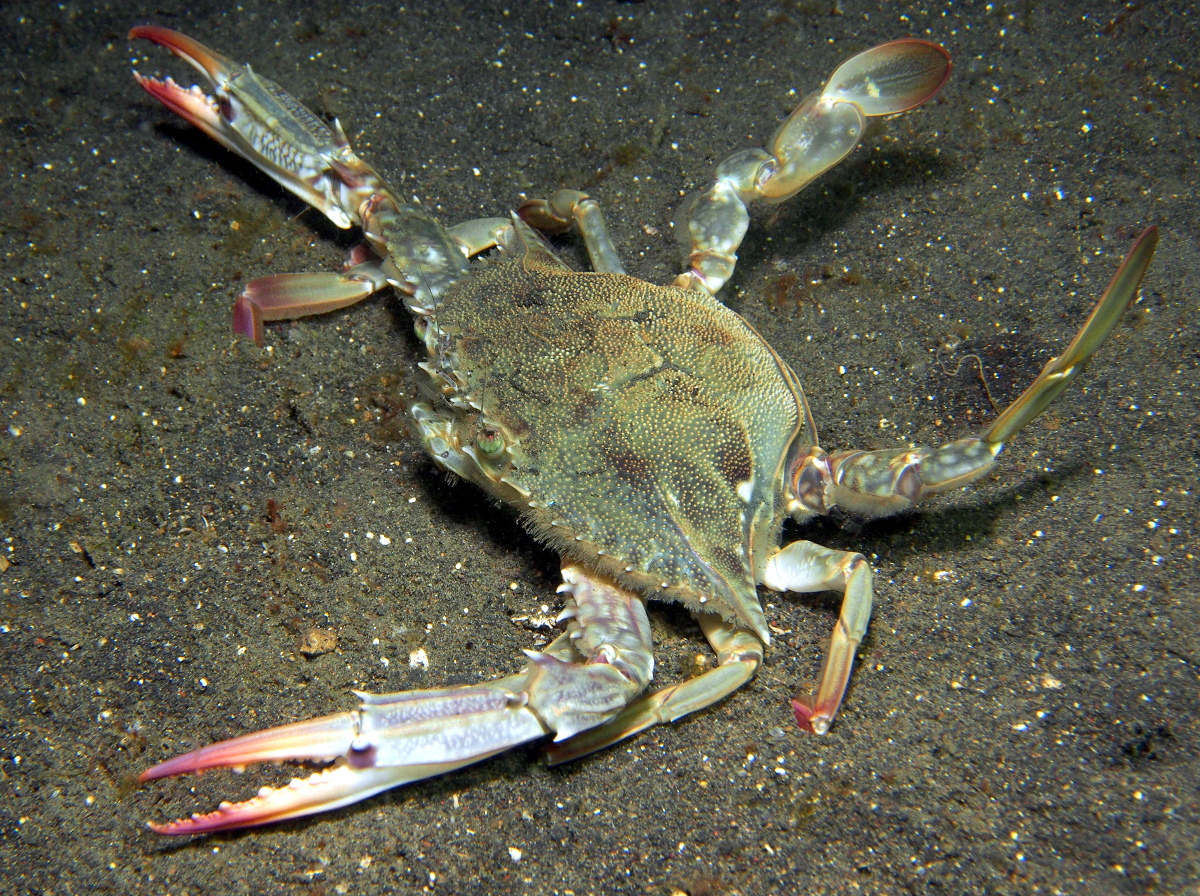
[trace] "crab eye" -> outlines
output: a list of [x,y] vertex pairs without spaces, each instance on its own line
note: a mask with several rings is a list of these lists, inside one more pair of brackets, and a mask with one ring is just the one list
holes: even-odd
[[476,436],[475,442],[480,451],[487,457],[494,457],[498,455],[504,450],[505,442],[503,435],[495,428],[488,427],[480,430]]

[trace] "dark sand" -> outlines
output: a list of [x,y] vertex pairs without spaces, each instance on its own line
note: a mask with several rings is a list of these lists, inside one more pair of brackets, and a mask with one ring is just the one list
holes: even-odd
[[[1200,21],[1191,5],[1095,3],[1089,15],[1035,3],[879,10],[880,3],[673,4],[659,3],[453,4],[294,9],[247,0],[172,15],[159,4],[7,4],[0,13],[3,289],[0,581],[0,891],[37,894],[454,893],[602,894],[937,893],[1197,893],[1200,871],[1197,503],[1198,252],[1196,51]],[[319,112],[340,117],[362,155],[449,222],[506,212],[525,194],[583,185],[601,200],[630,271],[662,283],[677,270],[669,222],[683,193],[706,183],[716,159],[768,138],[788,107],[854,51],[908,33],[944,42],[955,55],[955,76],[936,103],[879,128],[847,163],[781,209],[758,209],[736,277],[722,297],[756,326],[804,380],[827,448],[939,442],[972,432],[1006,402],[1068,341],[1143,226],[1164,228],[1145,292],[1080,381],[1012,446],[992,477],[919,513],[868,525],[840,517],[803,533],[832,547],[864,550],[878,572],[875,616],[841,717],[822,740],[796,731],[787,699],[814,679],[835,601],[769,596],[769,621],[781,631],[757,680],[719,706],[566,767],[547,769],[536,746],[333,813],[247,833],[167,840],[143,825],[249,795],[277,770],[135,785],[147,765],[214,739],[355,705],[349,687],[382,690],[471,682],[516,670],[538,634],[510,620],[556,607],[557,559],[520,532],[509,513],[435,471],[404,426],[418,352],[406,316],[389,294],[338,315],[269,327],[267,352],[229,335],[229,304],[249,277],[336,267],[351,239],[161,109],[131,81],[130,67],[194,77],[162,49],[126,43],[127,28],[146,21],[179,28],[270,75]],[[662,681],[688,674],[702,642],[687,614],[663,607],[654,614]],[[298,644],[312,627],[337,631],[337,650],[306,660]],[[420,647],[429,668],[408,667]]]

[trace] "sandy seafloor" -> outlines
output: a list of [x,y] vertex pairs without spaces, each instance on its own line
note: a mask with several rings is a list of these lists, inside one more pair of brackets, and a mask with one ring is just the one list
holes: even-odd
[[[0,473],[0,892],[25,894],[380,893],[566,894],[971,893],[1195,894],[1200,883],[1200,565],[1197,561],[1198,203],[1197,10],[1192,4],[972,4],[595,2],[296,6],[245,1],[236,5],[6,3],[1,11],[0,238],[3,242]],[[270,326],[265,351],[230,335],[230,303],[247,278],[336,267],[352,239],[160,108],[134,85],[129,68],[193,76],[162,49],[126,43],[127,28],[148,21],[180,29],[258,67],[323,115],[339,117],[364,157],[448,222],[506,212],[523,196],[583,185],[601,200],[630,272],[663,283],[678,269],[670,222],[682,194],[705,184],[717,159],[766,139],[790,106],[854,51],[906,34],[942,41],[955,54],[955,76],[934,104],[877,128],[849,161],[784,207],[757,209],[737,274],[722,296],[763,334],[803,379],[828,449],[947,441],[973,431],[1008,401],[1065,345],[1142,227],[1158,222],[1163,238],[1143,294],[1086,373],[976,487],[896,519],[864,525],[845,515],[804,530],[804,537],[865,553],[878,573],[875,615],[843,712],[827,738],[798,732],[787,699],[814,679],[836,601],[763,594],[777,638],[756,681],[716,707],[568,766],[548,769],[535,746],[323,816],[244,833],[164,840],[143,824],[248,796],[277,770],[135,785],[140,769],[187,748],[261,727],[355,706],[349,687],[380,691],[473,682],[518,670],[521,648],[543,643],[527,619],[558,608],[556,558],[521,532],[510,513],[434,470],[404,424],[419,348],[393,295],[323,318]],[[661,607],[653,615],[661,681],[690,674],[703,644],[687,614]],[[335,630],[337,649],[307,660],[297,648],[310,628]]]

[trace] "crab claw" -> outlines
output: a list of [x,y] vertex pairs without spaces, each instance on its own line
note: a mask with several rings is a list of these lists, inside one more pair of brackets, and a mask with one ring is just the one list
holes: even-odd
[[147,92],[229,150],[245,158],[285,188],[326,215],[337,226],[344,229],[359,223],[358,209],[364,182],[377,179],[377,175],[354,154],[336,121],[331,129],[273,82],[179,32],[156,26],[138,26],[129,31],[129,39],[146,39],[163,46],[205,75],[213,90],[211,97],[198,86],[184,88],[170,78],[158,79],[133,72],[137,81]]
[[331,766],[279,788],[263,787],[255,797],[240,803],[223,802],[216,811],[149,827],[159,834],[201,834],[228,829],[256,826],[301,817],[350,805],[393,787],[451,771],[547,734],[549,730],[526,703],[530,674],[520,674],[496,681],[458,688],[377,695],[355,692],[363,702],[360,709],[273,728],[217,743],[166,761],[141,773],[139,782],[223,767],[239,770],[252,763],[285,760],[333,762]]
[[289,760],[330,761],[350,754],[359,731],[357,713],[350,712],[327,716],[264,730],[223,741],[170,759],[142,772],[138,779],[141,783],[186,773],[194,773],[214,768],[241,768],[255,762]]
[[199,87],[183,88],[171,78],[160,79],[144,76],[135,71],[134,76],[140,86],[163,104],[230,150],[241,153],[240,148],[230,136],[228,118],[232,118],[233,108],[222,108],[222,101],[229,93],[229,85],[247,69],[181,33],[157,26],[136,26],[128,33],[129,40],[146,39],[165,47],[204,74],[218,96],[210,97]]
[[222,802],[218,810],[163,824],[150,823],[148,827],[160,834],[201,834],[232,828],[256,826],[332,809],[358,801],[400,783],[400,769],[370,767],[370,750],[355,750],[355,743],[360,733],[358,713],[341,713],[257,732],[217,743],[163,762],[141,773],[139,783],[219,767],[239,769],[254,762],[290,760],[336,761],[334,765],[304,779],[294,778],[289,785],[279,788],[263,787],[255,797],[240,803]]
[[303,779],[295,778],[287,786],[279,788],[263,787],[255,797],[239,803],[222,802],[216,810],[208,813],[199,813],[163,824],[149,822],[148,827],[156,833],[166,835],[206,834],[231,829],[253,827],[305,816],[346,806],[404,782],[394,769],[356,770],[340,762]]

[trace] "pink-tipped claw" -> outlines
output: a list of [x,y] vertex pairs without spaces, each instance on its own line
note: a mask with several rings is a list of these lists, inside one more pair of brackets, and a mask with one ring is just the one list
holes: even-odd
[[215,101],[198,87],[184,88],[169,77],[163,80],[144,76],[135,71],[134,76],[138,84],[148,93],[168,108],[224,146],[233,149],[229,141],[222,133],[222,121],[220,111]]
[[169,77],[164,80],[144,76],[134,71],[134,76],[140,86],[161,103],[193,125],[213,136],[213,129],[217,124],[218,111],[213,101],[197,87],[187,89],[182,87]]
[[173,758],[141,773],[138,780],[143,783],[156,779],[215,768],[240,768],[257,762],[292,760],[325,761],[352,754],[352,747],[358,731],[355,713],[339,713],[256,732],[220,742]]
[[337,760],[335,765],[280,788],[263,787],[255,797],[240,803],[223,802],[216,811],[162,824],[150,823],[150,829],[163,834],[198,834],[239,827],[256,826],[320,812],[349,804],[395,785],[404,774],[403,768],[372,768],[373,750],[354,750],[359,725],[355,713],[341,713],[240,736],[187,753],[150,768],[138,776],[140,782],[221,767],[240,768],[257,762],[291,760],[322,761]]
[[[198,87],[184,88],[169,77],[161,80],[134,72],[134,76],[140,86],[167,107],[226,148],[236,153],[245,154],[230,135],[227,120],[229,111]],[[129,40],[143,38],[163,46],[204,74],[220,95],[222,86],[242,70],[241,66],[183,34],[156,26],[137,26],[129,32]]]
[[141,782],[219,767],[241,768],[255,762],[295,760],[334,764],[322,771],[279,788],[263,788],[255,797],[240,803],[222,803],[217,811],[150,827],[163,834],[197,834],[282,821],[347,806],[390,788],[444,773],[487,758],[503,750],[544,736],[549,731],[524,700],[518,698],[530,676],[526,672],[492,682],[456,688],[381,694],[356,693],[363,702],[360,709],[253,733],[203,748],[154,766],[139,777]]
[[128,40],[146,39],[165,48],[194,67],[214,82],[237,71],[240,67],[230,59],[183,34],[163,27],[146,25],[133,27],[128,34]]

